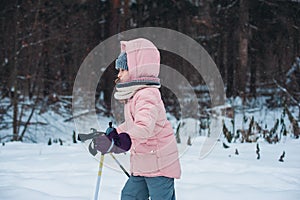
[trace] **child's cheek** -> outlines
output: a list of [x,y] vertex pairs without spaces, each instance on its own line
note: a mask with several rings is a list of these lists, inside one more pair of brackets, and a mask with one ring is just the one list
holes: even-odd
[[129,80],[129,74],[127,73],[123,75],[125,76],[122,77],[122,81],[125,82]]

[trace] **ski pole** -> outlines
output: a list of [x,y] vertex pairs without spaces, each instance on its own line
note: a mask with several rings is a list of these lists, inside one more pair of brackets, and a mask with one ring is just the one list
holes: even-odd
[[96,186],[94,197],[94,200],[98,200],[98,195],[100,187],[100,184],[102,172],[104,160],[104,154],[101,154],[101,156],[99,166],[97,181]]
[[[103,132],[92,130],[94,132],[87,134],[78,134],[78,140],[84,142],[87,140],[96,138],[97,137],[100,135],[104,135],[106,133],[104,132]],[[112,157],[122,170],[129,178],[130,176],[129,174],[126,170],[122,165],[112,153],[110,153]],[[97,153],[97,150],[96,150],[92,147],[92,143],[90,143],[89,146],[89,151],[94,157]]]
[[[111,152],[110,154],[111,156],[122,170],[127,176],[129,178],[130,176],[128,172],[126,170],[117,159]],[[110,134],[110,132],[114,129],[116,129],[112,126],[112,122],[109,122],[109,126],[106,130],[106,132],[105,130],[106,135]]]
[[130,176],[128,172],[126,170],[122,165],[111,152],[110,154],[112,157],[116,162],[122,170],[127,176],[129,179]]

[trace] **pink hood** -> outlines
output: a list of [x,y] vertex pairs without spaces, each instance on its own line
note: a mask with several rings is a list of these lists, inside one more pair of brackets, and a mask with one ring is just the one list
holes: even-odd
[[130,79],[129,81],[149,81],[160,82],[158,77],[160,68],[160,54],[158,50],[154,44],[150,41],[146,39],[142,38],[132,40],[128,41],[121,41],[121,52],[126,52],[127,56],[127,60],[128,68]]

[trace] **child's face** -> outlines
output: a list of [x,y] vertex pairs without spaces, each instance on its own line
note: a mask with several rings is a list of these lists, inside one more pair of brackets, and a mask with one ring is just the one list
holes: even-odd
[[119,68],[118,79],[120,83],[125,82],[129,80],[129,71],[128,70],[120,69]]

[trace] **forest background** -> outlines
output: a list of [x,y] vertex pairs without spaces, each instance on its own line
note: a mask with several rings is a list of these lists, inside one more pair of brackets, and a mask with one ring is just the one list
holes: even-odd
[[[214,60],[222,76],[226,89],[226,95],[229,100],[239,97],[244,105],[261,97],[267,97],[266,105],[270,108],[282,107],[298,109],[294,120],[299,121],[300,113],[300,2],[295,0],[140,0],[18,0],[3,0],[0,4],[0,72],[0,130],[13,130],[10,134],[0,135],[1,141],[14,140],[23,140],[26,135],[27,127],[35,123],[43,126],[43,122],[32,122],[32,116],[37,113],[41,114],[50,110],[54,111],[64,116],[66,120],[71,119],[72,91],[77,72],[81,64],[90,51],[102,41],[120,32],[141,27],[160,27],[175,30],[187,35],[201,44]],[[195,89],[201,109],[201,117],[206,116],[205,109],[209,107],[209,99],[202,97],[208,94],[207,88],[198,86],[205,85],[200,75],[193,73],[193,67],[185,60],[169,52],[161,50],[162,63],[172,67],[184,75]],[[111,108],[111,96],[114,86],[116,71],[112,62],[103,74],[98,86],[96,96],[97,103],[96,108],[98,114],[110,116]],[[178,107],[171,92],[166,88],[162,88],[163,97],[168,111],[178,118]]]

